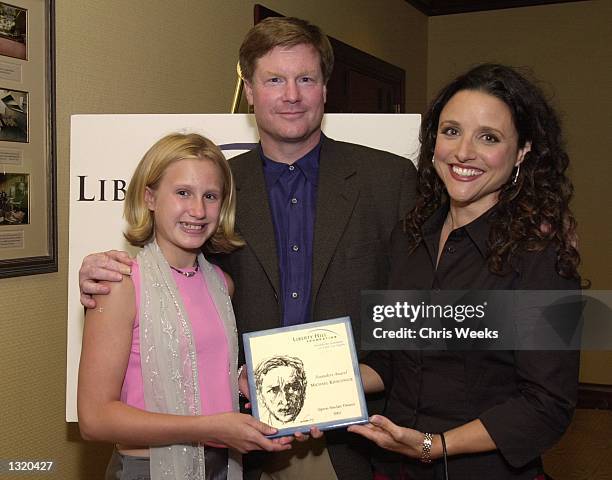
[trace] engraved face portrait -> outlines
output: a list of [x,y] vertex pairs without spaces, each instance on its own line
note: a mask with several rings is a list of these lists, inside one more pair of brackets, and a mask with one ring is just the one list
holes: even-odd
[[286,356],[276,356],[262,362],[257,367],[254,373],[258,399],[259,403],[269,412],[269,423],[273,425],[279,422],[285,424],[295,420],[302,409],[305,399],[307,382],[303,364],[299,358]]

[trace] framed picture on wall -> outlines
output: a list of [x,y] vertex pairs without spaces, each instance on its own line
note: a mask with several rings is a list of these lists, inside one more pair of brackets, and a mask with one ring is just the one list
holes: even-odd
[[0,141],[7,141],[27,143],[28,139],[28,92],[0,88]]
[[29,174],[0,173],[0,225],[25,225],[29,223]]
[[0,55],[26,60],[27,58],[27,9],[14,5],[9,4],[4,2],[0,2]]
[[56,169],[55,131],[54,0],[11,0],[10,4],[0,1],[0,278],[37,274],[57,271]]

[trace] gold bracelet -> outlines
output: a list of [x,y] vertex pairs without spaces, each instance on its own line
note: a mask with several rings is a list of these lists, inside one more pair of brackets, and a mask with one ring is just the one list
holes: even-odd
[[433,438],[433,434],[429,433],[424,433],[424,437],[422,445],[422,451],[420,459],[421,463],[432,463],[431,455],[432,443]]

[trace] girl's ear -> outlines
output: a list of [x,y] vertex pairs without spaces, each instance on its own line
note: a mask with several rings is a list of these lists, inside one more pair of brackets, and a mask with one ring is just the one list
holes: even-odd
[[145,195],[144,197],[145,203],[147,207],[150,211],[155,211],[155,191],[148,187],[145,187]]

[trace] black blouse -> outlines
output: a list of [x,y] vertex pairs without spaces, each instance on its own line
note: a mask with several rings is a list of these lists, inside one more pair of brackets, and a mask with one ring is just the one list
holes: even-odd
[[[386,388],[387,402],[385,413],[394,423],[426,432],[442,432],[479,418],[498,447],[497,451],[478,454],[449,457],[449,476],[452,480],[484,478],[533,480],[541,470],[540,454],[557,442],[571,421],[577,394],[579,362],[579,352],[537,351],[483,351],[461,352],[431,351],[383,351],[371,353],[363,362],[373,368],[382,378]],[[440,289],[453,290],[479,289],[484,290],[566,290],[579,289],[579,281],[560,277],[556,271],[556,253],[552,247],[540,252],[526,252],[516,261],[513,269],[504,275],[493,274],[488,267],[488,241],[492,211],[488,212],[469,224],[452,232],[446,242],[436,270],[439,239],[448,208],[441,208],[422,227],[422,241],[412,253],[408,256],[408,237],[399,224],[391,238],[391,274],[388,288],[394,290]],[[410,479],[441,479],[440,462],[425,466],[403,456],[401,468]],[[390,456],[378,464],[378,468],[394,477],[398,476],[398,458]]]

